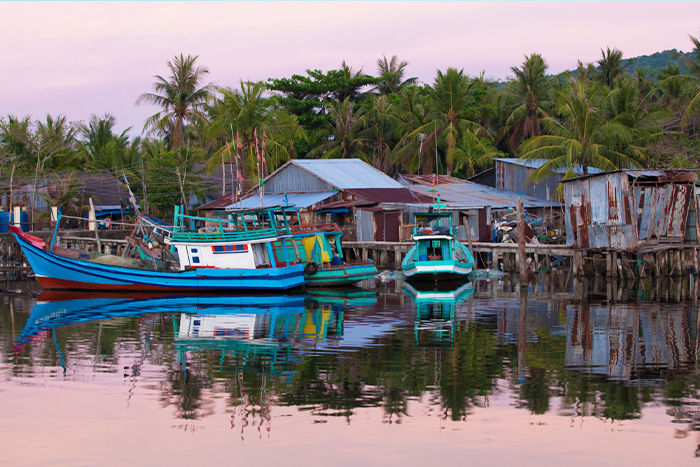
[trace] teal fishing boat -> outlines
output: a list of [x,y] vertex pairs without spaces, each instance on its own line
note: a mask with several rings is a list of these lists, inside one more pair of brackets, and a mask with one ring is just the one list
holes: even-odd
[[401,265],[403,271],[409,281],[428,281],[432,282],[447,281],[468,281],[468,274],[473,270],[474,262],[471,252],[458,240],[452,221],[452,212],[442,210],[439,198],[437,204],[432,206],[429,212],[414,214],[414,225],[412,238],[415,244],[408,252]]
[[[278,217],[287,219],[293,238],[288,244],[288,256],[298,255],[305,264],[304,276],[309,286],[322,287],[334,287],[351,285],[364,280],[373,278],[377,273],[377,268],[373,261],[346,261],[343,255],[341,239],[343,232],[336,223],[315,225],[311,224],[302,224],[298,211],[291,207],[287,206],[278,210]],[[282,253],[282,244],[278,241],[275,245],[275,251],[278,255]]]

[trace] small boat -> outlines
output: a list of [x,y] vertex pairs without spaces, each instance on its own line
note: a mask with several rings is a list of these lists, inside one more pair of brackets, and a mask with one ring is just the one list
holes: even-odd
[[[281,260],[274,255],[272,246],[276,241],[285,246],[291,237],[289,226],[273,222],[272,208],[230,211],[215,214],[215,218],[202,218],[180,214],[176,207],[175,223],[171,237],[165,241],[177,255],[178,263],[174,267],[168,262],[152,262],[123,258],[119,256],[92,254],[56,247],[53,240],[49,246],[43,240],[23,232],[18,228],[11,228],[42,288],[47,289],[120,291],[219,291],[286,290],[302,286],[307,282],[304,278],[304,263],[293,263],[284,253]],[[249,216],[257,216],[261,221],[249,228],[244,219]],[[197,222],[206,222],[206,228],[195,230],[191,228]],[[187,222],[190,228],[184,228]]]
[[414,225],[412,238],[415,244],[408,252],[401,265],[403,271],[408,281],[459,281],[463,282],[468,280],[468,275],[473,269],[474,261],[470,252],[458,239],[452,223],[452,213],[448,211],[442,211],[439,199],[437,205],[432,205],[431,212],[414,214]]
[[[302,261],[306,263],[304,270],[305,279],[309,281],[309,286],[322,287],[328,287],[347,286],[376,276],[377,268],[373,261],[361,261],[347,262],[343,257],[341,239],[343,232],[337,224],[302,224],[298,211],[291,206],[285,206],[277,211],[278,217],[287,219],[293,236],[291,247],[295,251],[288,251],[289,256],[298,253]],[[280,251],[281,245],[279,241],[275,244],[276,252]]]

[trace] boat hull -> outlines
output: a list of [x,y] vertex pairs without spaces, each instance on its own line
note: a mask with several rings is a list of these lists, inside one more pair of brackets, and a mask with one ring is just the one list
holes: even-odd
[[78,290],[129,291],[231,291],[254,290],[289,290],[306,284],[303,273],[304,264],[300,264],[274,268],[248,269],[221,269],[209,268],[189,269],[177,272],[135,269],[105,265],[62,257],[32,245],[15,232],[16,238],[41,286],[46,289]]
[[308,285],[319,287],[346,286],[365,280],[373,278],[377,273],[376,266],[372,263],[366,263],[362,264],[346,264],[327,267],[319,267],[315,274],[305,274],[305,278],[309,281]]
[[472,265],[468,263],[462,263],[455,261],[415,261],[403,267],[403,271],[408,280],[425,281],[464,281],[468,280],[468,275],[472,270]]

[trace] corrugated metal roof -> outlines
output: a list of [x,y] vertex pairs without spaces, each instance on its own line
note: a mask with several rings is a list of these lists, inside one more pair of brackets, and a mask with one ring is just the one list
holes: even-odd
[[405,187],[399,188],[383,188],[361,189],[349,189],[344,191],[358,197],[373,201],[379,203],[404,203],[409,204],[429,202],[431,201],[424,196],[420,196],[410,189]]
[[[431,186],[434,182],[435,176],[433,175],[427,175],[399,174],[398,178],[405,180],[414,184],[418,184],[427,186]],[[443,185],[441,184],[460,183],[465,180],[448,175],[438,175],[438,184]]]
[[[522,160],[518,158],[495,158],[494,160],[521,166],[532,169],[538,169],[544,164],[549,161],[545,159],[528,161]],[[594,167],[589,166],[588,169],[589,174],[594,174],[603,172],[603,171]],[[583,174],[583,170],[582,166],[577,166],[573,169],[576,174]],[[556,172],[562,174],[566,173],[567,169],[562,169]]]
[[[460,184],[451,184],[444,186],[438,186],[438,192],[442,201],[468,208],[476,208],[491,207],[492,209],[507,208],[514,208],[516,205],[517,197],[522,197],[524,207],[528,208],[560,206],[559,203],[543,200],[526,195],[519,194],[512,192],[498,189],[466,181]],[[432,198],[433,194],[430,187],[417,185],[410,188],[417,193]]]
[[[274,194],[266,194],[263,199],[265,206],[276,206],[293,205],[298,208],[307,208],[312,205],[320,202],[336,194],[335,190],[328,192],[300,193]],[[257,194],[244,199],[239,203],[233,203],[230,195],[225,196],[205,205],[199,207],[200,210],[221,210],[237,208],[241,207],[245,209],[260,207],[260,199]]]
[[698,180],[696,173],[696,169],[620,169],[612,171],[606,172],[591,173],[577,177],[571,178],[566,180],[562,180],[562,184],[577,180],[603,175],[619,173],[624,173],[633,178],[655,178],[666,179],[660,181],[669,182],[694,182]]
[[402,188],[401,184],[377,169],[359,159],[297,159],[288,162],[304,169],[337,188],[343,190],[355,188]]

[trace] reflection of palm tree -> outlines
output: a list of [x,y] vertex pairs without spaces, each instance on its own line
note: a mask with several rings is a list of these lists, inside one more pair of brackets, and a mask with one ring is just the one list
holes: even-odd
[[155,92],[142,94],[136,102],[137,106],[144,103],[155,104],[163,109],[147,119],[145,127],[160,133],[170,134],[172,147],[176,148],[184,144],[184,128],[186,124],[203,119],[203,105],[206,101],[210,92],[210,85],[200,86],[204,76],[210,72],[205,67],[195,66],[195,62],[198,56],[190,56],[184,57],[182,54],[167,64],[172,74],[166,79],[156,74],[154,86]]

